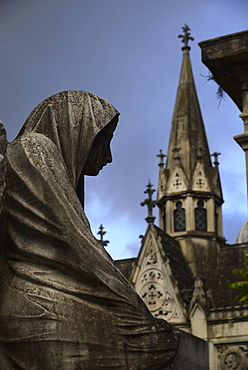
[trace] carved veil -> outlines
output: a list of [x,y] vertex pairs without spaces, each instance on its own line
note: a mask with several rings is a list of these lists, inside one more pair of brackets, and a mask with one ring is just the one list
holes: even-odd
[[88,221],[76,193],[76,188],[84,165],[95,137],[105,126],[119,114],[106,100],[81,91],[70,91],[57,94],[45,100],[31,113],[15,141],[8,145],[6,156],[7,160],[7,173],[3,217],[5,221],[5,229],[1,231],[6,252],[6,261],[1,280],[0,331],[0,362],[5,370],[20,369],[92,369],[160,369],[173,358],[176,352],[177,340],[171,326],[164,321],[154,319],[144,304],[129,283],[115,266],[111,258],[91,233]]

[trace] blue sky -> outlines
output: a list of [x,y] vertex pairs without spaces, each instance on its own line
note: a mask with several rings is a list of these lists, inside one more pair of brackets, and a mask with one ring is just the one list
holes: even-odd
[[247,218],[247,209],[244,154],[233,139],[234,135],[243,133],[243,126],[238,109],[228,96],[219,106],[216,97],[216,86],[213,81],[206,83],[207,68],[201,63],[201,52],[198,42],[247,29],[248,2],[244,0],[124,0],[42,0],[0,0],[0,46],[1,50],[0,67],[1,75],[0,98],[0,118],[6,127],[9,141],[13,140],[32,109],[45,98],[62,90],[77,89],[89,91],[106,98],[121,112],[120,122],[113,139],[112,147],[114,162],[107,166],[98,177],[86,178],[86,212],[91,224],[93,234],[97,233],[99,225],[103,224],[107,232],[105,236],[110,242],[107,249],[115,259],[136,256],[140,245],[139,235],[145,233],[146,225],[144,219],[147,215],[145,207],[139,206],[145,197],[144,190],[149,178],[157,188],[158,170],[158,160],[156,156],[161,148],[166,153],[182,58],[180,34],[185,23],[191,28],[191,34],[195,39],[191,44],[191,60],[199,99],[211,151],[222,152],[219,158],[221,178],[225,202],[223,207],[224,235],[230,243],[234,242],[239,229]]

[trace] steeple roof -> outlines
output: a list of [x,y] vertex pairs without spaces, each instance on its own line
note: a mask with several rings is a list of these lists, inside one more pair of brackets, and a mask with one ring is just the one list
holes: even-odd
[[186,25],[183,27],[184,35],[179,35],[184,43],[183,49],[183,58],[178,88],[172,121],[171,131],[166,165],[166,169],[172,170],[176,165],[180,164],[185,173],[185,174],[189,181],[198,160],[200,160],[205,168],[212,167],[208,145],[197,95],[191,66],[189,51],[188,41],[194,39],[188,35],[190,35],[188,26]]
[[218,167],[218,157],[220,153],[215,152],[213,156],[214,167],[212,164],[206,134],[196,91],[189,54],[190,48],[188,44],[189,40],[193,40],[189,32],[189,28],[186,24],[183,28],[184,33],[180,36],[184,44],[182,48],[183,52],[183,57],[181,71],[172,120],[170,137],[165,168],[163,162],[164,155],[161,150],[158,156],[160,160],[159,167],[159,179],[157,195],[157,204],[160,210],[160,227],[170,235],[178,235],[178,233],[193,233],[202,235],[203,232],[212,233],[211,235],[222,235],[222,216],[221,207],[223,200]]

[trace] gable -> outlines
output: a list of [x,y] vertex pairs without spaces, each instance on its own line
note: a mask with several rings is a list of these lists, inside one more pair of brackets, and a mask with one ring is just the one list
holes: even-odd
[[198,162],[195,169],[192,179],[192,190],[199,191],[211,191],[211,189],[204,169],[203,164]]
[[181,307],[183,306],[178,302],[179,292],[175,284],[173,285],[171,279],[173,279],[171,270],[166,256],[163,256],[159,244],[159,238],[156,238],[156,233],[152,233],[150,229],[144,238],[142,248],[137,262],[138,268],[134,283],[137,292],[143,300],[148,308],[150,310],[154,317],[164,319],[172,323],[185,322],[185,317]]
[[169,177],[166,188],[166,192],[169,193],[175,193],[179,192],[186,191],[188,186],[188,182],[185,175],[183,171],[180,167],[176,167],[172,172]]

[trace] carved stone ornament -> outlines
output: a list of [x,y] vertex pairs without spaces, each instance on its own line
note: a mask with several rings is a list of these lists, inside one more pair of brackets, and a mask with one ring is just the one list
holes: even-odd
[[151,267],[158,266],[158,258],[157,253],[154,248],[153,241],[153,240],[150,236],[149,244],[149,248],[148,246],[147,251],[144,258],[144,265],[148,267]]
[[111,162],[110,142],[120,114],[109,102],[90,93],[79,91],[65,91],[46,99],[32,111],[16,139],[7,146],[6,157],[7,166],[6,183],[0,229],[5,262],[0,281],[1,302],[0,309],[0,363],[3,370],[24,369],[38,370],[42,369],[63,370],[86,369],[94,370],[105,369],[163,369],[172,360],[176,353],[178,342],[177,334],[167,322],[154,318],[130,284],[119,271],[104,248],[91,233],[90,226],[83,209],[83,175],[97,175],[104,165]]
[[137,289],[140,296],[143,300],[150,311],[153,313],[154,317],[157,317],[169,320],[173,318],[176,310],[176,306],[171,294],[166,290],[163,275],[161,271],[155,268],[146,270],[142,275],[141,274],[139,288]]
[[192,298],[190,304],[190,310],[193,308],[196,303],[199,304],[204,311],[207,312],[209,304],[209,300],[207,294],[204,284],[203,280],[199,277],[196,277],[194,284],[194,286]]
[[226,346],[218,348],[219,357],[220,361],[220,366],[221,370],[246,370],[248,367],[247,350],[246,346],[239,346],[229,347]]

